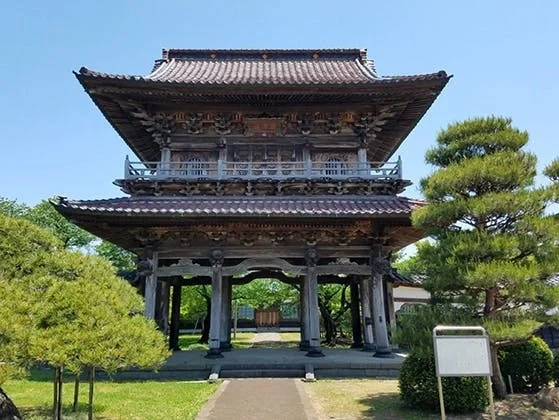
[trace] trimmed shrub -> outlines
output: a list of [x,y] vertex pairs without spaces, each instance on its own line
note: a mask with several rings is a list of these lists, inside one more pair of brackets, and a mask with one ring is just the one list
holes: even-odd
[[[514,393],[526,393],[531,394],[536,393],[549,384],[553,377],[553,354],[546,343],[540,337],[533,337],[524,343],[508,346],[501,349],[498,354],[501,371],[508,388],[509,388],[508,376],[511,375]],[[509,393],[512,390],[507,389]]]
[[[400,395],[405,404],[413,408],[431,411],[436,411],[440,409],[434,355],[430,352],[411,352],[401,367],[399,381]],[[444,377],[442,381],[445,406],[446,411],[456,413],[475,412],[483,411],[488,404],[487,389],[487,380],[482,377]]]

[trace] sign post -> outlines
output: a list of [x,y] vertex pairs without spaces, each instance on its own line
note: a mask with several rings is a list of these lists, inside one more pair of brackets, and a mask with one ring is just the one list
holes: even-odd
[[438,326],[433,329],[433,334],[436,371],[440,403],[441,419],[446,420],[442,383],[442,377],[479,376],[487,376],[488,386],[488,393],[492,420],[496,419],[495,414],[491,382],[492,368],[490,353],[489,338],[484,328],[480,326]]

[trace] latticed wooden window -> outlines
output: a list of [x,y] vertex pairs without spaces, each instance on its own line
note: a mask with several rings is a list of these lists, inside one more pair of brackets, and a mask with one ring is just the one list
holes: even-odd
[[324,164],[324,174],[326,175],[330,175],[334,176],[337,175],[341,175],[345,172],[344,169],[344,164],[341,160],[337,158],[331,157]]
[[186,170],[186,175],[199,176],[203,176],[207,175],[208,169],[208,163],[202,161],[198,158],[191,158],[187,161]]
[[238,311],[237,313],[238,319],[245,319],[250,320],[254,319],[254,310],[252,307],[246,306],[240,306],[238,307]]

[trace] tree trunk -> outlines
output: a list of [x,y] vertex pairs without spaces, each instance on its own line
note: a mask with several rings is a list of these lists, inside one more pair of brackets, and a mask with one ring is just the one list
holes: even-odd
[[11,420],[21,420],[22,418],[17,408],[12,401],[0,386],[0,419]]
[[57,408],[58,396],[58,376],[59,372],[57,367],[54,367],[53,372],[53,419],[56,419]]
[[62,420],[62,396],[63,374],[63,366],[58,366],[54,368],[54,395],[53,418],[56,420]]
[[208,299],[206,299],[206,303],[207,311],[206,316],[204,319],[202,329],[201,336],[199,340],[199,343],[203,343],[205,344],[209,342],[209,337],[211,318],[211,301]]
[[88,409],[88,420],[92,420],[93,418],[93,405],[94,389],[95,367],[90,367],[89,372],[89,388]]
[[78,372],[75,377],[74,390],[74,394],[72,410],[73,412],[77,412],[78,406],[79,392],[80,380],[80,376]]
[[493,386],[495,393],[495,397],[498,399],[506,399],[507,395],[506,386],[500,367],[498,359],[498,347],[491,344],[490,348],[491,358],[493,370],[493,374],[492,378]]
[[337,325],[333,318],[329,309],[319,298],[319,306],[321,315],[323,320],[325,331],[325,342],[328,344],[332,344],[335,342],[337,335]]

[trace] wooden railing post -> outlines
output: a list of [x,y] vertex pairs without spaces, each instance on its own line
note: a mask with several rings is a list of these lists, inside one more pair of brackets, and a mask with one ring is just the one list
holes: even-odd
[[125,179],[129,179],[131,177],[130,164],[129,158],[127,154],[125,158],[124,169],[124,177]]

